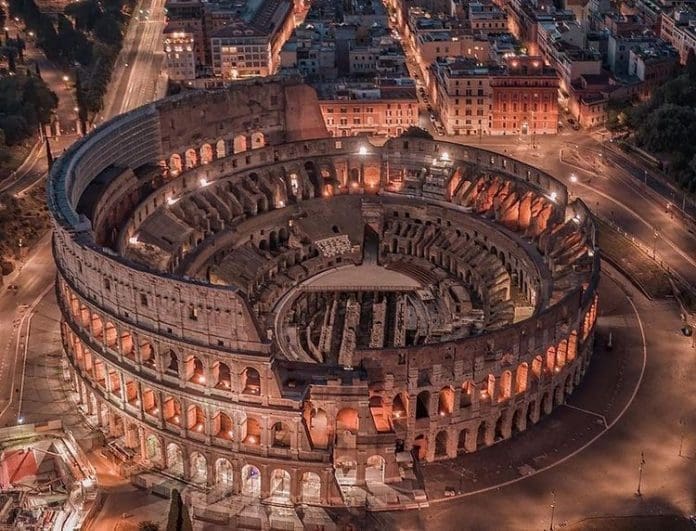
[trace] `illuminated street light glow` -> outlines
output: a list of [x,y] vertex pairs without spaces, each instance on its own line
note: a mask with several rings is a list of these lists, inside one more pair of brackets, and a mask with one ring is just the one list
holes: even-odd
[[570,182],[575,183],[579,180],[575,174],[571,174],[570,177]]
[[137,234],[131,236],[128,241],[130,245],[135,245],[139,243],[139,239]]
[[557,198],[558,197],[556,192],[551,192],[550,196],[549,196],[552,201],[556,202]]
[[201,178],[199,181],[199,183],[201,187],[205,187],[209,185],[210,184],[206,178]]
[[358,153],[362,156],[367,155],[367,148],[364,146],[360,146]]
[[167,198],[167,203],[169,206],[173,206],[175,204],[179,201],[179,198],[175,197],[172,196],[172,197]]

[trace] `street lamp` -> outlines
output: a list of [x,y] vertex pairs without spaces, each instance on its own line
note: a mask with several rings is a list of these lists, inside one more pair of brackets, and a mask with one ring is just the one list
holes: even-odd
[[646,462],[644,456],[644,452],[641,452],[641,458],[639,468],[639,475],[637,489],[635,493],[635,496],[640,497],[642,496],[641,487],[642,480],[643,466],[644,466]]
[[551,491],[552,500],[550,506],[550,531],[553,531],[554,525],[554,516],[556,504],[556,500],[555,491]]

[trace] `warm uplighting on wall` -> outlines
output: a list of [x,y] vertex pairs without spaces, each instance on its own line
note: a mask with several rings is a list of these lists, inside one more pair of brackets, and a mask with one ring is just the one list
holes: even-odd
[[128,241],[130,245],[135,245],[139,243],[139,239],[137,234],[131,236]]

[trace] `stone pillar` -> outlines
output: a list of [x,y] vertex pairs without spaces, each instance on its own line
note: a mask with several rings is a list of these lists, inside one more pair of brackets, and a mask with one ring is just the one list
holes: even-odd
[[141,457],[141,461],[148,461],[147,447],[145,435],[144,428],[138,426],[138,433],[140,449]]
[[270,496],[270,474],[273,472],[269,470],[267,465],[263,465],[258,467],[261,474],[260,493],[260,498],[264,499]]
[[476,451],[477,447],[477,437],[478,431],[475,429],[467,429],[465,437],[465,448],[466,452],[471,453]]
[[447,454],[448,458],[457,458],[458,440],[458,434],[455,430],[451,429],[448,430],[447,449]]
[[241,493],[243,481],[242,474],[242,465],[238,462],[232,462],[233,478],[233,493],[237,494]]
[[160,390],[156,395],[157,399],[158,417],[158,422],[160,430],[165,428],[164,409],[163,395]]

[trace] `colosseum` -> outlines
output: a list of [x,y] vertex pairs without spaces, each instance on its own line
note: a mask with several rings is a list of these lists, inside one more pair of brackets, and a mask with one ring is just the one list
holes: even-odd
[[509,157],[468,146],[404,136],[373,144],[367,137],[328,137],[310,89],[293,79],[239,82],[229,89],[174,96],[114,118],[82,139],[54,164],[48,184],[49,205],[55,224],[53,247],[58,270],[56,291],[62,316],[61,333],[71,380],[85,414],[139,466],[182,481],[215,499],[237,494],[286,504],[345,505],[377,485],[405,482],[408,462],[445,460],[507,440],[554,410],[580,382],[592,355],[599,265],[591,216],[581,200],[570,201],[565,187],[546,173]]

